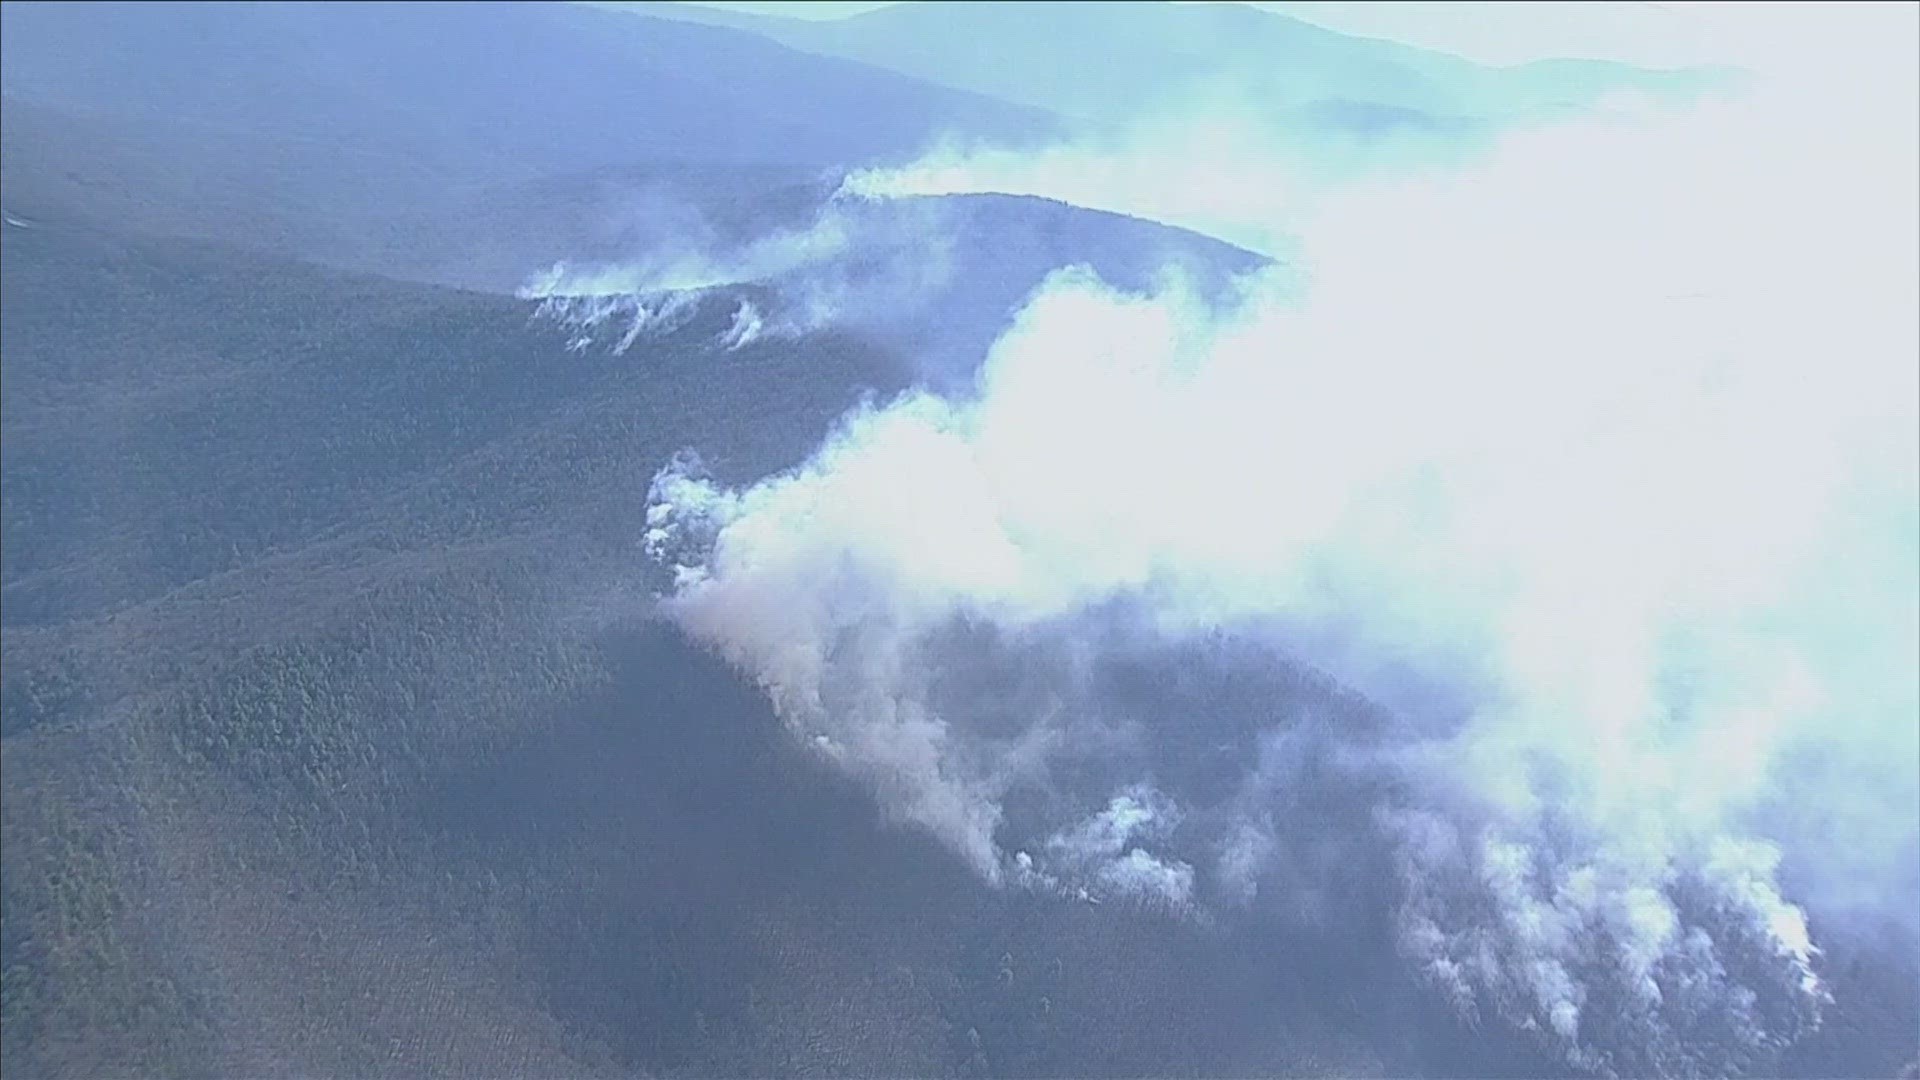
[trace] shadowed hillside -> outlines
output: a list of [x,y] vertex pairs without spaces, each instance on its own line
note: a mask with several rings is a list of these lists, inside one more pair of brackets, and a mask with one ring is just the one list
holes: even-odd
[[379,152],[478,174],[567,172],[639,162],[829,165],[906,152],[943,129],[1016,138],[1045,130],[1045,115],[855,63],[804,54],[752,35],[670,21],[628,18],[571,4],[510,3],[54,4],[8,5],[4,18],[5,91],[67,109],[116,111],[151,123],[204,125],[223,133],[308,143],[333,153]]

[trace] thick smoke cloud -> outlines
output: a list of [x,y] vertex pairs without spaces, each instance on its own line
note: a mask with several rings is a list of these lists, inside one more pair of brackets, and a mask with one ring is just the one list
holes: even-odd
[[[1400,954],[1465,1015],[1530,1032],[1585,1069],[1688,1074],[1764,1069],[1771,1053],[1817,1026],[1826,995],[1808,912],[1910,912],[1920,874],[1920,697],[1913,663],[1920,620],[1915,116],[1910,57],[1895,57],[1859,99],[1783,80],[1681,113],[1618,114],[1507,137],[1471,166],[1358,179],[1283,210],[1284,165],[1238,157],[1212,165],[1273,182],[1257,199],[1208,201],[1283,242],[1295,265],[1248,278],[1232,303],[1207,303],[1174,280],[1150,294],[1118,291],[1084,269],[1062,269],[1033,296],[964,395],[917,392],[854,412],[802,468],[737,491],[712,484],[688,456],[654,479],[646,546],[671,575],[663,610],[761,685],[795,734],[868,784],[889,814],[938,838],[990,882],[1210,916],[1259,906],[1278,893],[1311,907],[1312,879],[1339,859],[1314,854],[1328,799],[1389,868]],[[1188,765],[1229,729],[1227,698],[1117,693],[1113,672],[1136,656],[1215,654],[1223,641],[1312,693],[1256,687],[1252,739],[1216,768]]]

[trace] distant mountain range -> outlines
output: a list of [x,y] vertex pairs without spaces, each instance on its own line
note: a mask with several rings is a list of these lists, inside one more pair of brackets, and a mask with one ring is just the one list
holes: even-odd
[[1304,21],[1242,5],[1048,0],[1003,4],[932,0],[899,4],[835,21],[748,15],[662,0],[608,0],[594,6],[749,31],[818,54],[857,60],[939,83],[1101,124],[1164,117],[1199,101],[1233,116],[1283,119],[1295,110],[1335,108],[1354,122],[1369,122],[1406,110],[1436,118],[1508,119],[1588,106],[1610,91],[1690,93],[1720,84],[1736,74],[1725,70],[1654,71],[1598,60],[1551,60],[1510,67],[1489,67],[1446,53],[1329,30]]
[[7,5],[0,17],[0,88],[17,97],[68,110],[125,112],[160,128],[179,125],[309,144],[322,153],[377,152],[492,174],[565,172],[642,162],[810,165],[841,164],[912,152],[932,135],[950,130],[1016,140],[1046,133],[1052,121],[1043,113],[854,62],[803,53],[756,35],[676,21],[639,19],[571,4],[525,3],[327,4],[49,3]]
[[[807,227],[850,167],[912,157],[947,133],[1014,143],[1060,133],[1054,116],[855,62],[798,51],[753,33],[555,3],[447,4],[91,5],[58,3],[4,7],[0,180],[7,214],[154,236],[181,237],[410,280],[509,293],[555,261],[609,264],[642,261],[665,251],[710,256],[778,230]],[[1250,255],[1186,233],[1057,204],[1000,200],[953,212],[863,210],[860,242],[879,241],[891,266],[945,251],[938,290],[898,299],[901,308],[949,327],[947,342],[985,343],[941,303],[963,303],[984,333],[1051,267],[1084,260],[1139,280],[1147,263],[1166,257],[1244,268]]]
[[[908,160],[947,137],[1015,146],[1056,139],[1074,125],[1120,123],[1205,93],[1248,106],[1228,113],[1329,131],[1439,130],[1590,100],[1608,88],[1696,86],[1712,73],[1652,73],[1612,64],[1572,61],[1496,70],[1436,52],[1342,34],[1237,5],[911,3],[836,22],[757,17],[680,4],[476,3],[99,4],[35,3],[0,8],[0,133],[6,212],[210,241],[406,279],[506,292],[555,260],[620,262],[696,237],[721,245],[806,221],[850,167]],[[1000,242],[975,232],[978,252]],[[967,229],[992,225],[969,213]]]

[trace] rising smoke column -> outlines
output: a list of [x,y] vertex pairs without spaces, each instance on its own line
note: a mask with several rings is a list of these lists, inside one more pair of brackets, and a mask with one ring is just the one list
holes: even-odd
[[[1764,1069],[1771,1053],[1816,1026],[1825,995],[1804,905],[1782,891],[1781,860],[1797,860],[1812,896],[1896,907],[1915,858],[1915,775],[1917,710],[1910,636],[1917,616],[1915,159],[1910,94],[1866,103],[1783,95],[1524,135],[1469,172],[1365,184],[1324,199],[1295,227],[1300,272],[1250,278],[1238,302],[1217,309],[1178,288],[1128,295],[1072,268],[1049,280],[990,354],[970,396],[914,393],[852,413],[806,466],[739,491],[714,486],[685,458],[654,480],[648,549],[674,576],[662,610],[764,687],[783,721],[828,759],[865,780],[890,815],[934,835],[991,882],[1087,895],[1231,906],[1271,885],[1291,829],[1282,795],[1303,754],[1342,763],[1315,776],[1393,775],[1370,826],[1395,866],[1398,945],[1407,962],[1464,1014],[1529,1031],[1581,1067],[1631,1074],[1711,1074]],[[1285,717],[1229,802],[1163,788],[1089,687],[1114,604],[1168,648],[1227,631],[1362,692],[1399,718],[1391,743],[1289,742]],[[938,692],[956,641],[983,632],[1045,673],[1004,703]],[[1067,764],[1118,760],[1107,790],[1048,800]],[[1850,862],[1807,847],[1840,830],[1871,840]]]

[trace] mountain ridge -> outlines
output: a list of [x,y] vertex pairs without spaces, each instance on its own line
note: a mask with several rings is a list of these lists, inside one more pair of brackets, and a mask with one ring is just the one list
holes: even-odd
[[[1611,61],[1567,59],[1501,66],[1483,65],[1446,52],[1333,30],[1295,17],[1232,3],[1187,4],[1038,1],[1009,6],[941,0],[897,4],[828,21],[751,15],[662,0],[587,0],[596,6],[659,18],[674,18],[756,32],[799,48],[860,60],[950,85],[1050,110],[1084,122],[1123,123],[1153,115],[1166,103],[1201,93],[1243,100],[1248,108],[1297,108],[1328,100],[1418,109],[1442,116],[1505,119],[1544,109],[1587,106],[1609,89],[1689,93],[1725,82],[1731,72],[1717,69],[1648,69]],[[1049,43],[1075,41],[1075,49],[1055,56]]]
[[[1045,114],[855,62],[806,54],[757,35],[678,21],[621,17],[582,5],[510,2],[445,4],[305,3],[204,8],[177,3],[11,5],[4,10],[4,88],[13,96],[69,109],[102,109],[141,117],[150,124],[197,123],[231,133],[316,138],[330,145],[382,150],[484,172],[550,172],[662,160],[781,164],[838,164],[911,152],[948,128],[1017,139],[1043,135],[1052,122]],[[863,111],[862,125],[840,123],[855,108]],[[503,68],[500,56],[522,58]]]

